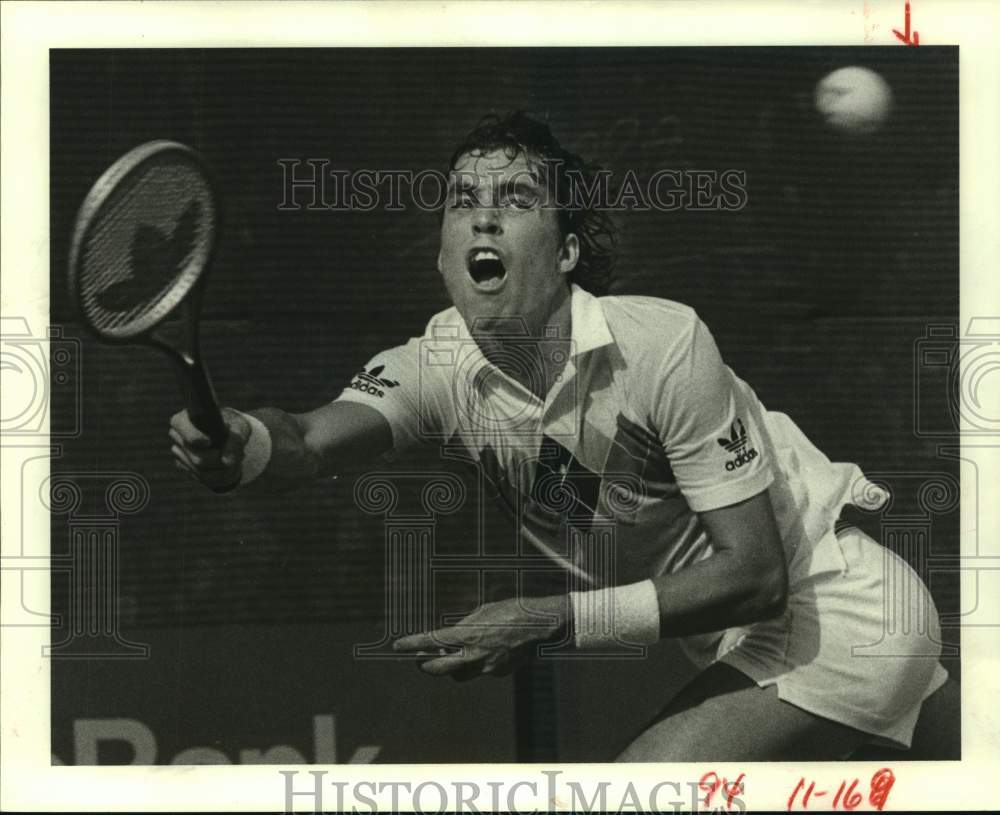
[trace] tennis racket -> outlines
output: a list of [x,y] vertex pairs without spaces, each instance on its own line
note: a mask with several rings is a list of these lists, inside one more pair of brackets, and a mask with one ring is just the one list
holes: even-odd
[[86,197],[76,219],[69,256],[70,292],[87,326],[104,342],[149,344],[167,354],[174,365],[192,423],[209,438],[213,447],[221,448],[228,434],[199,345],[199,320],[201,299],[214,246],[219,214],[207,166],[199,154],[187,146],[169,141],[154,141],[138,146],[121,157],[98,179]]

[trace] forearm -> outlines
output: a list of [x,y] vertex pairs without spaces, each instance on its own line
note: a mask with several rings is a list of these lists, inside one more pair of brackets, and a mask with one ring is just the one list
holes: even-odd
[[169,435],[175,465],[193,479],[218,492],[229,492],[237,488],[266,491],[283,491],[343,470],[370,463],[393,447],[393,434],[387,420],[373,408],[349,401],[335,400],[306,413],[292,414],[276,408],[260,408],[246,413],[227,407],[222,411],[229,432],[222,448],[214,447],[209,438],[192,423],[185,410],[171,416]]
[[244,460],[244,478],[248,488],[264,492],[279,492],[299,486],[325,474],[323,457],[307,443],[307,430],[301,418],[276,408],[266,407],[245,412],[261,423],[265,429],[268,439],[259,438],[260,428],[253,428],[253,438],[247,437],[247,457],[266,456],[263,468],[259,473],[247,473],[260,468],[249,461]]
[[729,551],[722,551],[679,571],[652,579],[659,610],[660,638],[677,637],[721,630],[777,616],[783,611],[787,595],[787,572],[783,561],[767,566],[745,562]]
[[[248,464],[254,479],[244,478],[253,488],[270,491],[279,491],[299,486],[314,479],[369,465],[392,448],[393,438],[388,422],[374,408],[346,401],[333,401],[307,413],[293,414],[274,408],[262,408],[248,413],[259,425],[253,438],[247,439]],[[266,467],[253,466],[266,454]]]
[[767,564],[747,562],[728,551],[720,551],[709,558],[677,572],[634,584],[572,594],[570,610],[574,637],[579,647],[605,649],[623,641],[650,645],[658,640],[721,630],[776,616],[783,611],[787,595],[787,574],[783,561]]
[[653,581],[659,613],[660,637],[678,637],[721,630],[766,619],[782,613],[786,602],[788,581],[785,553],[769,496],[766,491],[736,504],[698,514],[715,550],[711,556],[676,572],[656,577]]

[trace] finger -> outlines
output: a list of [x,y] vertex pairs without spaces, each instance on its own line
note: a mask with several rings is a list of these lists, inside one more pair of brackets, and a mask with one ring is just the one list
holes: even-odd
[[211,448],[211,440],[191,422],[190,418],[186,410],[177,413],[172,416],[170,422],[171,427],[177,431],[181,436],[186,446],[201,449],[206,449]]
[[195,469],[189,464],[179,459],[174,459],[174,466],[190,478],[201,485],[214,489],[219,488],[232,488],[236,477],[232,474],[225,470],[215,470]]
[[450,655],[430,660],[421,665],[421,670],[431,675],[438,676],[445,676],[461,670],[463,674],[473,667],[478,671],[482,656],[478,654],[474,656],[464,655]]
[[233,467],[242,464],[244,453],[244,445],[242,440],[233,432],[229,432],[220,453],[220,461],[223,466],[228,467]]
[[188,452],[182,447],[176,444],[172,444],[170,451],[176,462],[183,464],[186,468],[192,471],[196,471],[197,467],[192,461]]
[[421,667],[427,662],[454,653],[444,648],[440,648],[434,651],[418,651],[415,656],[415,660],[417,667]]
[[411,651],[426,652],[435,645],[427,633],[421,633],[400,638],[393,643],[393,650],[398,651]]
[[201,480],[197,473],[194,471],[187,465],[178,460],[174,460],[174,464],[175,468],[182,472],[189,478],[201,484]]
[[248,422],[246,416],[239,411],[229,407],[224,407],[222,410],[223,420],[231,434],[245,440],[248,436],[250,432],[250,427]]
[[458,642],[459,638],[454,636],[453,629],[439,629],[434,631],[415,634],[400,638],[393,643],[394,650],[401,651],[436,651],[441,648],[446,648],[451,651],[462,648]]
[[207,449],[197,441],[193,444],[186,438],[175,428],[172,425],[168,432],[168,436],[171,442],[184,449],[188,450],[190,453],[195,454]]
[[231,469],[223,464],[219,455],[218,451],[207,451],[200,453],[191,450],[185,446],[175,444],[170,448],[176,459],[182,460],[195,470],[206,473],[222,474]]
[[181,462],[193,471],[197,472],[202,469],[200,458],[195,454],[182,445],[172,444],[170,451],[176,461]]

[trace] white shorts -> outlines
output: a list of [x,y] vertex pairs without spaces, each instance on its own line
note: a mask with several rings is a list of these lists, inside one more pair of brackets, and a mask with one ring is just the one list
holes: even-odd
[[776,685],[779,698],[802,709],[873,735],[873,743],[909,748],[922,701],[941,686],[949,676],[939,661],[941,649],[938,615],[930,595],[920,578],[901,558],[853,527],[837,535],[831,531],[809,552],[791,559],[789,599],[785,613],[780,617],[706,637],[687,638],[681,641],[690,657],[703,666],[717,660],[735,667],[763,687]]

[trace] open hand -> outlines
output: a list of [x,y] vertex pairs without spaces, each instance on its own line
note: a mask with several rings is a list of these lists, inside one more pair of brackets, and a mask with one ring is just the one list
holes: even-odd
[[421,670],[435,676],[449,675],[456,679],[463,680],[484,674],[505,675],[514,667],[530,658],[539,644],[548,641],[557,641],[568,631],[568,598],[563,596],[527,599],[517,598],[484,604],[453,626],[403,637],[393,644],[396,651],[411,651],[422,658],[419,663]]

